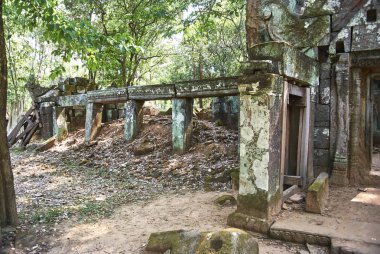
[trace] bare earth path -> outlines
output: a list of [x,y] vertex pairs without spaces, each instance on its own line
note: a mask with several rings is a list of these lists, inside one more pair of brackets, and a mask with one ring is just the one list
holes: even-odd
[[[93,224],[82,224],[66,228],[65,233],[51,243],[55,246],[48,252],[57,254],[76,253],[143,253],[144,247],[151,233],[159,231],[164,231],[180,229],[197,229],[201,231],[216,230],[226,227],[227,216],[237,208],[235,207],[220,207],[214,204],[212,200],[225,193],[209,192],[197,192],[181,195],[171,195],[163,196],[151,202],[144,204],[135,204],[121,207],[108,219],[101,220]],[[259,237],[260,249],[260,253],[296,253],[304,249],[304,246],[283,243],[271,240],[271,241]]]

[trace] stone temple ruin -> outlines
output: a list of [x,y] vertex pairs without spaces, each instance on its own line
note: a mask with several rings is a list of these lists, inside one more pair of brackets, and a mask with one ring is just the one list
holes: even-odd
[[[274,217],[280,210],[283,201],[297,187],[306,189],[320,173],[325,172],[318,180],[324,184],[327,176],[332,184],[342,185],[365,183],[379,183],[378,172],[372,171],[375,151],[379,151],[380,141],[380,0],[327,0],[317,1],[263,0],[255,2],[254,11],[248,16],[251,20],[247,28],[248,35],[254,30],[254,38],[248,43],[249,61],[242,63],[241,76],[161,85],[141,86],[103,90],[84,89],[86,93],[57,96],[43,96],[36,99],[40,109],[43,126],[44,139],[54,136],[59,140],[65,135],[77,116],[85,122],[85,142],[89,142],[95,138],[102,121],[102,111],[111,108],[110,118],[119,114],[125,116],[125,138],[130,141],[136,136],[142,124],[142,107],[145,101],[156,100],[172,100],[172,130],[173,152],[184,153],[189,149],[192,127],[193,98],[234,96],[240,103],[236,110],[240,111],[239,120],[240,180],[237,211],[229,216],[228,224],[234,227],[268,233]],[[299,242],[306,242],[301,236]]]

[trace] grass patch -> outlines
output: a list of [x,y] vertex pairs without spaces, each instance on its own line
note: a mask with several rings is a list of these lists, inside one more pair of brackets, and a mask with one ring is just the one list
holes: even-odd
[[24,213],[22,212],[18,215],[20,219],[28,222],[31,224],[51,224],[68,218],[69,214],[69,212],[61,208],[55,207],[49,207],[51,208],[35,210],[30,214]]
[[77,209],[76,212],[79,221],[86,222],[92,222],[102,218],[109,217],[112,213],[114,208],[112,204],[106,201],[101,201],[103,202],[88,202],[86,203],[82,206]]

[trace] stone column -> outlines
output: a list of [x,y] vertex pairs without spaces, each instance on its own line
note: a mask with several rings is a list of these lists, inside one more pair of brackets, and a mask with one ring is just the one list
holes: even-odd
[[135,138],[142,126],[143,120],[143,110],[144,101],[142,101],[130,100],[125,103],[125,123],[124,136],[127,141],[131,141]]
[[229,128],[234,129],[238,129],[239,106],[239,100],[238,96],[228,96],[224,97],[219,97],[213,98],[212,102],[212,106],[213,116],[214,121],[219,122]]
[[99,104],[96,104],[92,102],[88,102],[86,106],[86,111],[85,132],[85,143],[88,143],[94,139],[98,133],[100,129],[102,121],[103,105]]
[[348,54],[340,56],[339,62],[335,65],[335,79],[333,85],[334,100],[332,97],[332,105],[331,114],[336,121],[331,121],[331,129],[332,135],[331,142],[335,143],[335,147],[331,146],[334,150],[333,163],[333,168],[331,176],[330,183],[338,185],[348,185],[348,152],[349,130],[350,113],[349,112],[349,83]]
[[228,221],[228,225],[258,232],[267,233],[274,217],[281,209],[282,195],[282,186],[280,186],[281,172],[281,151],[282,129],[281,115],[282,109],[283,78],[281,76],[272,74],[264,74],[246,78],[239,84],[240,97],[240,178],[237,211],[229,216]]
[[185,99],[173,99],[172,106],[172,132],[173,152],[181,154],[186,152],[189,149],[191,140],[192,130],[193,101],[190,97]]
[[66,111],[64,107],[53,107],[53,133],[56,137],[57,141],[61,141],[68,133],[68,127],[66,119]]
[[44,102],[40,104],[40,112],[42,128],[41,134],[44,139],[48,139],[54,136],[54,126],[53,111],[55,104],[54,102]]

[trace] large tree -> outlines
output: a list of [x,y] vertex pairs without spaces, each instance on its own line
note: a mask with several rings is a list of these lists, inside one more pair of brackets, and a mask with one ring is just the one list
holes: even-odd
[[18,223],[15,195],[13,176],[11,165],[10,155],[8,147],[6,127],[6,116],[7,94],[8,81],[7,77],[8,73],[7,64],[6,47],[5,43],[3,13],[3,0],[0,0],[0,221],[1,225],[14,225]]

